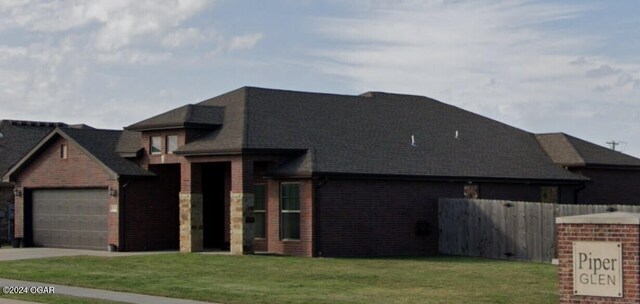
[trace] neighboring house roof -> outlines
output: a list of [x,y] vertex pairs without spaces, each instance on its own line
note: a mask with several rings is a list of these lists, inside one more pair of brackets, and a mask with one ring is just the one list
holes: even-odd
[[18,120],[2,120],[0,123],[0,134],[3,134],[0,138],[0,177],[4,174],[45,137],[56,127],[62,127],[67,125],[59,122],[20,121]]
[[563,133],[550,133],[548,134],[537,134],[536,136],[542,147],[547,152],[554,162],[562,165],[571,167],[580,166],[609,166],[632,167],[640,167],[640,159],[586,141]]
[[189,104],[150,118],[129,126],[124,129],[140,131],[191,127],[192,128],[212,128],[222,124],[224,109],[220,107],[211,106],[195,105]]
[[[311,170],[315,173],[330,173],[470,178],[494,178],[538,180],[584,180],[585,178],[571,173],[552,162],[532,134],[490,119],[426,97],[373,92],[358,96],[312,93],[245,87],[202,102],[197,105],[223,107],[222,125],[201,138],[178,149],[175,153],[185,155],[225,153],[247,153],[254,150],[278,153],[286,151],[300,155],[275,170],[289,174],[303,174]],[[220,123],[219,116],[211,116],[211,123]],[[412,135],[416,144],[412,145]]]
[[85,151],[87,155],[95,160],[107,170],[113,177],[124,176],[136,177],[141,176],[154,176],[154,174],[140,167],[133,162],[122,158],[116,151],[119,142],[123,131],[112,130],[90,129],[84,129],[65,127],[55,128],[55,129],[42,139],[13,166],[4,174],[4,180],[6,181],[36,156],[41,149],[58,136],[60,136],[75,144]]

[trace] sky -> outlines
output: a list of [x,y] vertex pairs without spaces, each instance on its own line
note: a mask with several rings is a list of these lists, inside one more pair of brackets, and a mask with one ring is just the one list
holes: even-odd
[[357,95],[367,91],[380,91],[424,95],[534,133],[563,132],[605,146],[608,141],[623,142],[617,149],[640,158],[640,17],[640,1],[630,0],[605,1],[523,1],[407,0],[391,1],[369,0],[285,0],[263,1],[227,0],[90,0],[64,0],[50,1],[4,0],[0,2],[0,119],[38,120],[88,124],[95,127],[118,129],[185,104],[194,103],[245,86]]

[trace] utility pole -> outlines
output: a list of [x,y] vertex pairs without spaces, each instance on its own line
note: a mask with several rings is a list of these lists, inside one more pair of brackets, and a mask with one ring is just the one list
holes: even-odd
[[612,140],[612,141],[605,142],[611,147],[612,150],[616,151],[616,146],[620,145],[623,142],[617,141]]

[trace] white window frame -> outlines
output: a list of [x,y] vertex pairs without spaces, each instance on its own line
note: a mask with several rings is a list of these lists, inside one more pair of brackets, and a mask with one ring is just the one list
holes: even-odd
[[[296,214],[294,213],[300,214],[301,203],[300,192],[300,182],[281,182],[280,185],[280,228],[280,239],[284,241],[299,241],[301,236],[301,231],[299,233],[299,238],[284,238],[283,219],[283,214]],[[284,185],[290,185],[294,184],[298,185],[298,210],[285,210],[282,208],[283,204],[282,205],[283,192],[282,190]],[[299,215],[299,229],[301,229],[301,219]]]

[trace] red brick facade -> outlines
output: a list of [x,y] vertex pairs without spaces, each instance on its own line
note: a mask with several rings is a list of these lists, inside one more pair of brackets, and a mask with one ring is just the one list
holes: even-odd
[[[15,187],[23,190],[23,196],[15,198],[15,237],[25,237],[24,216],[24,208],[25,200],[30,190],[46,188],[51,189],[56,188],[60,189],[67,188],[105,188],[105,192],[107,188],[119,189],[119,182],[110,175],[105,168],[99,164],[77,145],[71,144],[65,139],[58,137],[41,150],[39,155],[27,166],[15,176]],[[108,220],[109,229],[108,242],[119,246],[118,227],[118,215],[110,212]],[[60,147],[63,143],[68,146],[68,155],[66,159],[60,157]],[[109,197],[108,205],[118,205],[118,197]]]
[[[557,224],[558,239],[559,281],[560,303],[567,304],[624,303],[640,303],[640,257],[639,253],[640,245],[640,230],[638,225],[604,224]],[[623,298],[612,298],[588,296],[574,296],[573,279],[573,243],[577,241],[597,241],[618,242],[622,243],[623,275]]]

